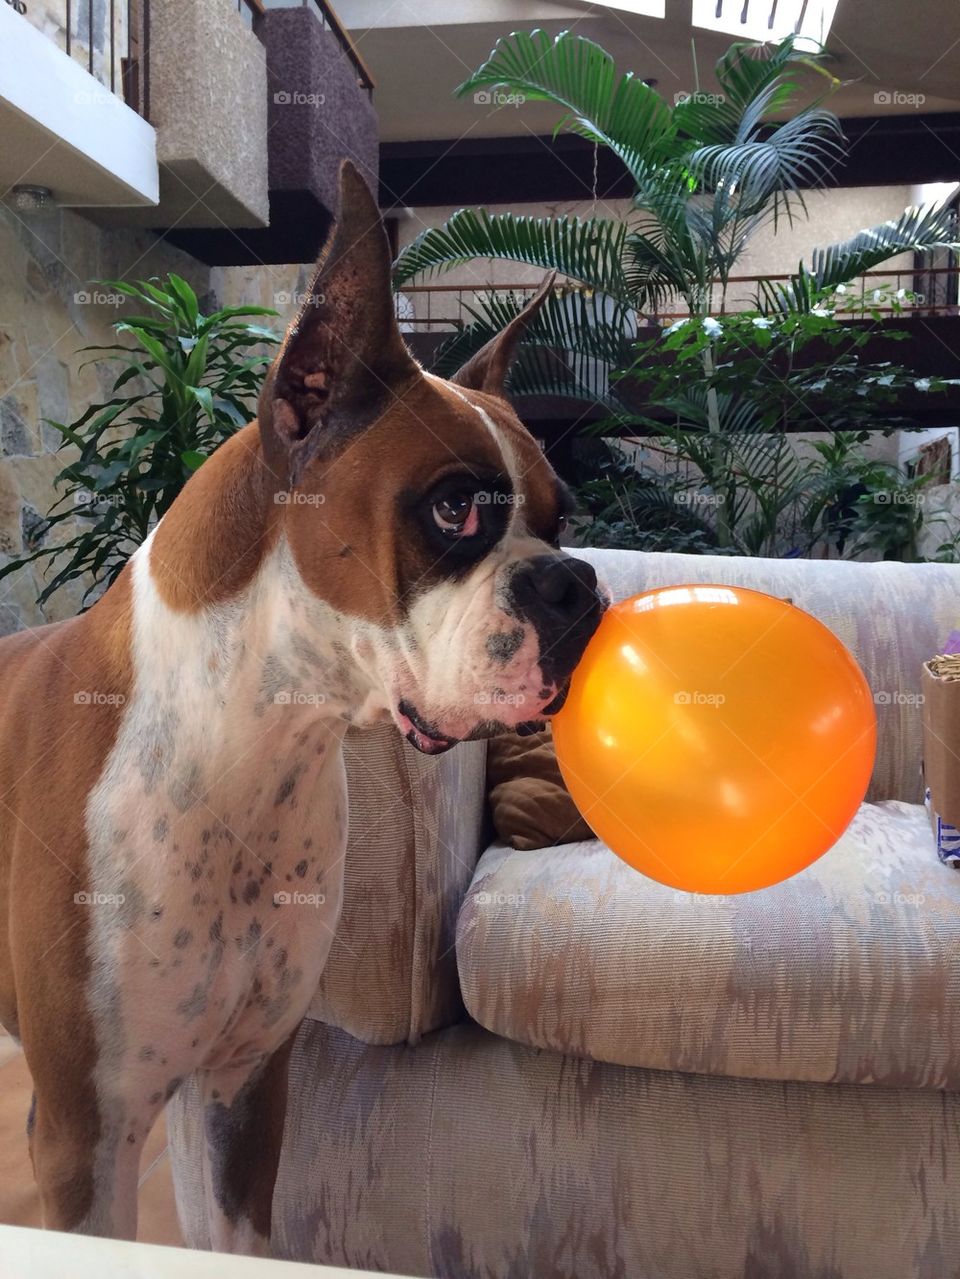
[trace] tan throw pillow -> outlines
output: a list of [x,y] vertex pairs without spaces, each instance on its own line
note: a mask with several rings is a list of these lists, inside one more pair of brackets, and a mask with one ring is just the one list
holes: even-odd
[[550,728],[527,737],[510,734],[494,738],[488,742],[487,783],[494,826],[500,839],[518,850],[530,850],[557,844],[593,838],[593,833],[578,811],[564,783],[556,757]]

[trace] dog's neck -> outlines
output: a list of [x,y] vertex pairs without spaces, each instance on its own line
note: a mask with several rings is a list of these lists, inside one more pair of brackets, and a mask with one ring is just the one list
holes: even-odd
[[237,730],[252,717],[267,731],[273,722],[293,728],[308,718],[341,726],[379,719],[383,702],[364,663],[364,644],[356,619],[347,618],[308,590],[301,578],[283,534],[282,505],[274,500],[278,489],[260,458],[257,438],[248,427],[209,460],[133,558],[133,653],[141,684],[178,691],[178,698],[196,697],[205,707],[211,739]]

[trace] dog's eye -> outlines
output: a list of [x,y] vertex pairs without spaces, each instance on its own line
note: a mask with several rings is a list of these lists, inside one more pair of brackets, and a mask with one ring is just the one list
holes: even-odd
[[452,538],[463,538],[473,536],[480,531],[480,521],[474,495],[468,492],[458,492],[443,497],[433,503],[432,511],[434,520],[438,528],[446,535]]

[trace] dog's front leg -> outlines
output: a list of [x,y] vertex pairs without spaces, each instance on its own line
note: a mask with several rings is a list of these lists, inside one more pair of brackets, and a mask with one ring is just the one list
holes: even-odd
[[28,1125],[30,1150],[41,1199],[43,1222],[46,1228],[132,1240],[136,1238],[138,1172],[143,1142],[155,1118],[156,1107],[129,1123],[119,1123],[88,1081],[70,1080],[69,1056],[61,1060],[61,1077],[53,1087],[49,1063],[34,1072],[35,1097]]
[[199,1072],[199,1083],[203,1105],[205,1141],[204,1176],[212,1250],[260,1256],[269,1256],[272,1199],[280,1155],[287,1096],[287,1072],[294,1034],[272,1054],[255,1066],[229,1067]]

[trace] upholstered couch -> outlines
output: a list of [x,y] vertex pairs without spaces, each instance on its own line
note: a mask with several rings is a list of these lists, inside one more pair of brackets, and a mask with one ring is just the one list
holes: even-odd
[[[659,585],[697,580],[749,585],[786,597],[823,619],[857,655],[877,695],[880,748],[868,802],[834,849],[800,876],[763,892],[718,900],[679,893],[642,878],[596,842],[528,852],[486,844],[484,745],[471,743],[433,761],[417,754],[388,729],[350,737],[351,834],[344,913],[332,958],[294,1052],[284,1152],[275,1198],[277,1255],[449,1279],[941,1279],[960,1275],[960,875],[938,863],[921,799],[920,667],[960,619],[960,567],[760,560],[591,552],[618,598]],[[207,1244],[199,1187],[196,1095],[188,1085],[172,1104],[169,1119],[181,1212],[192,1244]],[[797,691],[803,695],[803,653],[796,653]]]

